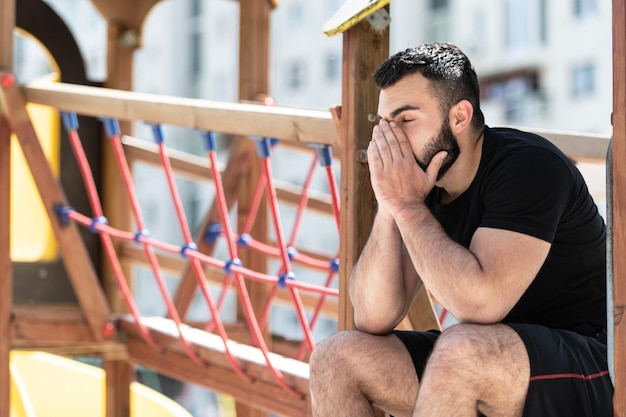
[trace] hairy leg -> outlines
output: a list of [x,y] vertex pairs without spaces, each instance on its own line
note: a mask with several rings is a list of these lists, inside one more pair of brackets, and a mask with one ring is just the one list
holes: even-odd
[[528,387],[530,372],[530,366],[527,352],[524,343],[516,332],[506,325],[482,325],[460,324],[452,327],[443,332],[436,344],[428,362],[421,384],[413,416],[427,417],[450,416],[477,416],[479,411],[487,416],[510,417],[521,417]]
[[377,407],[396,417],[410,416],[417,396],[418,384],[416,373],[410,356],[404,345],[395,335],[377,336],[354,330],[350,330],[337,333],[316,346],[310,360],[310,385],[313,416],[318,417],[336,416],[341,417],[358,417],[375,416]]

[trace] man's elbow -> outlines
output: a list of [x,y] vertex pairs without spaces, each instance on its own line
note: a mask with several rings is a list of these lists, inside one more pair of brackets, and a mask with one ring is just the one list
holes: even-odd
[[354,321],[356,329],[362,332],[374,335],[387,335],[393,331],[397,324],[393,322],[386,320],[382,320],[374,318],[366,318],[361,315],[355,314]]

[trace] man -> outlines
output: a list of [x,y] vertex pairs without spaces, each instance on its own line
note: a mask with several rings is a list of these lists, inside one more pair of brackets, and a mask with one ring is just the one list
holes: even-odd
[[[431,43],[403,51],[389,58],[376,71],[373,78],[381,90],[378,110],[380,122],[374,127],[368,153],[371,182],[379,207],[368,242],[352,272],[349,285],[357,330],[339,332],[318,345],[312,355],[310,384],[314,417],[375,416],[378,408],[394,416],[444,417],[457,416],[612,416],[612,386],[606,365],[605,226],[580,174],[572,162],[547,140],[535,135],[511,129],[493,129],[485,126],[479,103],[479,88],[476,74],[468,58],[455,45]],[[460,322],[442,332],[395,332],[422,286]]]

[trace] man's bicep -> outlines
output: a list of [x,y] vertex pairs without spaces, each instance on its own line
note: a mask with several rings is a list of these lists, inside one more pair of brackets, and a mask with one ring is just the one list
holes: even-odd
[[476,229],[469,248],[476,257],[481,266],[486,285],[484,289],[488,298],[492,300],[489,307],[489,314],[496,321],[502,320],[515,305],[535,278],[546,259],[551,246],[547,241],[525,234],[508,230],[483,227]]

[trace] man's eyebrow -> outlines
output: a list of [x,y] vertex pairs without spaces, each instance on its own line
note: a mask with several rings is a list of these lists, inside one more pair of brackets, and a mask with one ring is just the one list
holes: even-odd
[[[390,113],[390,119],[393,119],[403,112],[405,111],[412,110],[416,110],[419,108],[418,107],[411,105],[407,104],[396,109]],[[384,118],[380,115],[378,115],[379,120]]]

